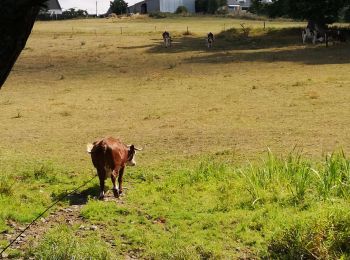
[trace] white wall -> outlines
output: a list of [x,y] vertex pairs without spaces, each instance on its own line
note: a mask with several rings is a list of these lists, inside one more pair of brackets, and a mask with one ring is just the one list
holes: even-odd
[[188,9],[189,12],[195,12],[195,0],[159,0],[160,2],[160,11],[163,12],[167,12],[174,13],[178,7],[183,5],[184,6]]

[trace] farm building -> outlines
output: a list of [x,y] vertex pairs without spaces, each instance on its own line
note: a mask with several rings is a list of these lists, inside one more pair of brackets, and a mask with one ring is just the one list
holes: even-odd
[[[252,0],[227,0],[227,5],[229,13],[230,12],[234,12],[243,10],[247,10],[251,7],[252,3]],[[270,3],[273,1],[271,0],[263,0],[260,2],[265,3]]]
[[227,6],[229,11],[234,11],[247,10],[252,5],[252,1],[250,0],[228,0],[227,2]]
[[140,2],[139,2],[132,6],[128,7],[129,14],[130,13],[139,13],[143,14],[155,12],[165,12],[174,13],[179,6],[185,6],[189,12],[194,13],[195,11],[195,0],[145,0]]
[[47,3],[47,7],[46,12],[52,16],[57,15],[63,14],[62,13],[62,9],[59,2],[57,1],[59,0],[48,0]]

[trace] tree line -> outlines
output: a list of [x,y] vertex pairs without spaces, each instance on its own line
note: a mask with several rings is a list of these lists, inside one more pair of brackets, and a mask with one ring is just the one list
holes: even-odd
[[227,0],[196,0],[195,3],[195,11],[198,13],[207,13],[212,14],[216,13],[219,8],[227,5]]
[[250,9],[251,12],[260,15],[266,15],[272,18],[281,17],[311,21],[321,26],[325,27],[329,24],[340,21],[345,21],[350,22],[350,0],[273,0],[272,3],[266,3],[261,0],[253,0],[252,5]]

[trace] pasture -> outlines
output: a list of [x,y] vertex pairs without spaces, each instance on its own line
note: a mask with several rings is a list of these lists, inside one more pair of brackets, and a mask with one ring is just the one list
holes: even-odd
[[[261,21],[208,17],[181,17],[158,19],[141,17],[136,19],[108,19],[37,22],[25,49],[0,93],[1,126],[0,163],[0,249],[18,226],[24,226],[55,199],[90,178],[95,173],[89,156],[85,151],[87,143],[104,136],[118,136],[124,141],[145,148],[136,156],[137,168],[126,168],[124,183],[128,190],[121,200],[100,202],[94,198],[98,193],[97,179],[83,189],[84,200],[79,215],[84,225],[98,225],[97,231],[81,230],[81,224],[62,222],[45,230],[45,235],[29,239],[24,245],[10,250],[10,256],[24,255],[58,259],[93,257],[103,259],[125,258],[168,259],[184,259],[288,257],[331,258],[349,255],[349,205],[350,165],[346,155],[350,148],[349,126],[350,74],[350,44],[340,44],[326,48],[320,45],[302,45],[299,28],[306,24],[286,21],[268,21],[264,30]],[[161,33],[166,29],[172,33],[173,47],[163,48]],[[206,49],[205,35],[210,31],[217,35],[212,49]],[[62,208],[75,203],[72,198],[59,203]],[[242,35],[241,23],[251,30],[248,36]]]

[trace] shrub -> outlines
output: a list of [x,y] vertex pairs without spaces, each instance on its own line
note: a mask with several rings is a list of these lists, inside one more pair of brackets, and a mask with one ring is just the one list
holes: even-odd
[[149,17],[150,17],[157,19],[161,19],[166,18],[170,15],[168,13],[156,12],[152,12],[154,13],[149,13]]
[[176,10],[176,12],[174,13],[179,14],[187,14],[188,12],[187,8],[184,6],[179,6]]

